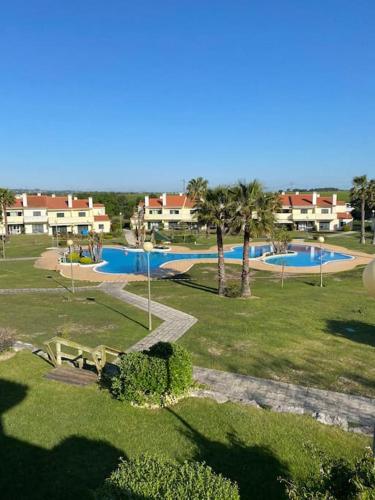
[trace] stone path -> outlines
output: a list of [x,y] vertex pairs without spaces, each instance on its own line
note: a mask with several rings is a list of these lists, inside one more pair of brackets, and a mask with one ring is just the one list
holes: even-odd
[[345,427],[348,422],[353,427],[358,427],[363,431],[371,433],[374,425],[375,415],[375,399],[368,398],[323,390],[248,376],[199,367],[194,367],[194,377],[197,381],[210,387],[215,394],[226,398],[231,401],[251,404],[255,402],[261,406],[268,407],[275,411],[310,414],[324,423],[337,423]]
[[[4,289],[0,289],[0,295],[12,295],[30,293],[28,294],[39,293],[61,293],[69,291],[70,293],[70,287],[61,287],[59,288],[24,288]],[[80,286],[75,288],[76,292],[90,290],[99,289],[98,285],[93,286]]]
[[0,258],[0,262],[18,261],[28,261],[35,260],[39,257],[10,257],[8,258]]
[[[162,304],[152,301],[151,308],[152,314],[163,320],[162,324],[147,336],[128,349],[128,352],[140,351],[149,348],[154,344],[160,341],[176,341],[197,322],[197,318]],[[127,291],[123,290],[123,285],[115,283],[102,283],[99,288],[106,293],[116,298],[145,311],[148,311],[148,300],[145,298]]]
[[[302,414],[310,414],[322,423],[337,424],[346,429],[349,428],[370,434],[374,428],[375,414],[375,399],[367,398],[280,382],[206,368],[194,367],[194,377],[198,382],[207,386],[209,390],[203,389],[194,392],[196,396],[211,397],[219,401],[230,401],[263,406],[270,408],[275,411]],[[195,317],[154,301],[151,303],[151,313],[163,320],[162,324],[148,335],[129,348],[127,352],[139,351],[150,348],[154,344],[160,341],[175,341],[182,337],[197,321]],[[98,286],[80,287],[80,290],[91,289],[96,289],[144,311],[148,311],[148,299],[123,290],[124,283],[113,283],[105,282]],[[53,293],[67,291],[63,288],[27,288],[25,289],[0,289],[0,294],[33,293]]]

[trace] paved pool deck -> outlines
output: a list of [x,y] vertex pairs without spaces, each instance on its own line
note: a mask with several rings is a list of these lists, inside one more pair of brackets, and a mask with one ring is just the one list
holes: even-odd
[[[366,265],[374,259],[375,255],[365,253],[351,250],[335,245],[325,243],[321,245],[326,250],[344,253],[355,258],[352,259],[326,263],[323,266],[323,273],[334,273],[351,270],[360,265]],[[115,274],[98,272],[89,266],[81,266],[77,264],[73,264],[73,275],[75,279],[90,282],[125,282],[143,281],[147,280],[147,276],[142,274]],[[175,276],[189,271],[194,264],[214,264],[218,262],[216,258],[201,259],[195,259],[172,261],[163,265],[158,272],[152,274],[156,278],[166,278]],[[59,256],[62,250],[50,249],[43,253],[36,261],[34,265],[38,268],[52,270],[58,272],[63,276],[67,278],[71,278],[71,266],[68,264],[59,264]],[[268,264],[260,258],[250,260],[250,269],[282,273],[282,266]],[[320,266],[308,267],[299,267],[285,266],[284,271],[284,275],[320,274]],[[194,253],[198,252],[202,254],[216,251],[216,245],[206,250],[192,249],[181,246],[171,246],[171,252],[184,253]],[[291,242],[305,246],[321,246],[316,242],[302,242],[298,239]],[[241,260],[226,258],[226,263],[232,264],[241,265]],[[267,244],[267,241],[250,243],[253,246],[259,246]],[[225,251],[239,245],[230,244],[225,244]],[[108,248],[114,248],[113,245]]]

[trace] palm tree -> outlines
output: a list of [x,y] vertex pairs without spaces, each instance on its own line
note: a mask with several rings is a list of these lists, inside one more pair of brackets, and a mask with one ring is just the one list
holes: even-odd
[[208,181],[202,177],[198,177],[190,180],[187,185],[187,195],[194,200],[199,200],[203,201],[208,189]]
[[225,187],[218,187],[214,189],[208,189],[203,200],[199,201],[197,205],[198,217],[198,222],[199,222],[208,226],[213,224],[216,228],[216,239],[218,255],[218,293],[220,296],[224,296],[226,292],[226,284],[225,269],[224,252],[223,237],[230,226],[232,201],[229,190]]
[[257,237],[265,234],[269,236],[272,232],[275,223],[274,214],[277,210],[280,204],[279,195],[273,193],[269,194],[264,192],[261,183],[256,180],[249,183],[239,182],[233,189],[233,196],[236,206],[233,222],[234,226],[243,230],[243,251],[242,262],[241,285],[241,296],[245,298],[251,297],[249,266],[249,246],[250,238]]
[[4,188],[0,188],[0,221],[2,220],[4,224],[5,232],[5,237],[9,237],[9,231],[7,219],[7,209],[15,203],[15,197],[13,193],[8,189]]
[[361,223],[360,244],[366,244],[365,233],[365,220],[366,204],[369,194],[369,182],[366,175],[354,177],[352,182],[351,197],[353,203],[360,206],[361,219]]

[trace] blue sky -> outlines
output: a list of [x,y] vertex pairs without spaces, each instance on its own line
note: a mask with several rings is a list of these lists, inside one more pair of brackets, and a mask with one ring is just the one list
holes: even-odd
[[100,0],[14,0],[2,3],[0,23],[0,185],[60,189],[181,190],[182,179],[202,175],[213,184],[232,182],[240,178],[259,178],[271,189],[278,188],[331,185],[346,187],[355,174],[375,175],[375,0],[250,0],[246,1],[196,0]]

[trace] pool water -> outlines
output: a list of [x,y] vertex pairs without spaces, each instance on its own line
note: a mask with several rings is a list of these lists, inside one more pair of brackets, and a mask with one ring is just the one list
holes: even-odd
[[[104,248],[102,258],[106,262],[95,269],[98,272],[118,274],[124,273],[143,274],[147,273],[147,255],[141,251],[129,251],[125,249],[113,248]],[[320,248],[301,245],[289,245],[289,249],[293,254],[282,256],[265,257],[266,264],[280,265],[302,267],[307,266],[307,267],[320,265]],[[217,258],[217,252],[205,253],[201,252],[187,253],[157,252],[151,252],[150,257],[150,266],[151,272],[157,270],[165,263],[177,260],[187,260],[198,259]],[[322,260],[323,264],[333,261],[352,259],[350,256],[340,253],[322,250]],[[263,245],[261,246],[251,246],[249,250],[249,258],[258,258],[266,253],[271,251],[271,245]],[[225,258],[242,260],[242,246],[236,246],[224,253]]]

